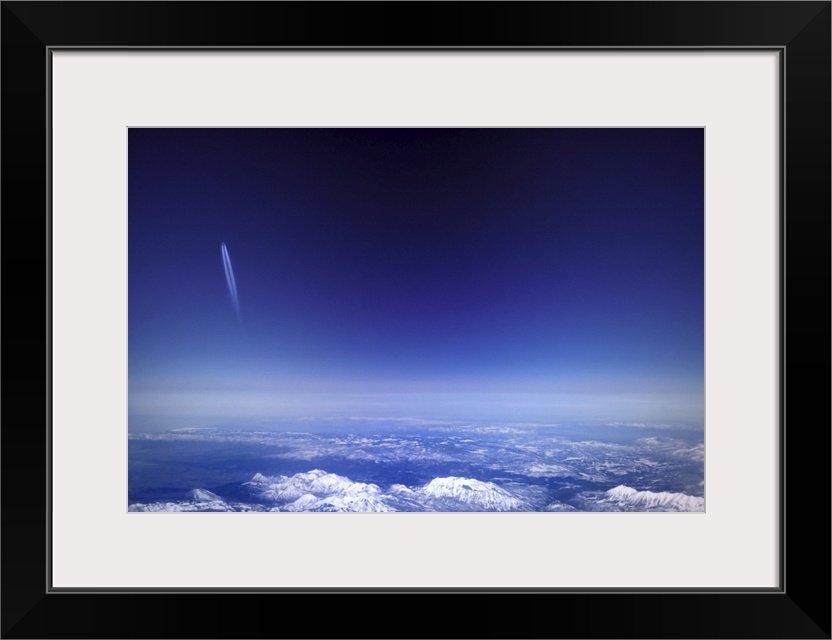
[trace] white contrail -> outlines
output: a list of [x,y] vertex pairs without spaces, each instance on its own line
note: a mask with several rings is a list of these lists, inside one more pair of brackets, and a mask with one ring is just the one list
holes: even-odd
[[225,243],[221,243],[221,249],[226,279],[232,303],[238,318],[238,320],[241,320],[240,308],[236,284],[230,259]]

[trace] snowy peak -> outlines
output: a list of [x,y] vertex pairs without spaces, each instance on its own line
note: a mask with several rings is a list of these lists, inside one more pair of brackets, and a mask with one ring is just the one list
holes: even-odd
[[421,488],[413,488],[399,484],[393,485],[385,492],[376,484],[353,481],[346,477],[316,469],[291,476],[265,476],[258,473],[245,485],[260,501],[277,505],[284,511],[360,511],[379,512],[403,510],[452,511],[509,511],[526,510],[530,508],[527,502],[495,484],[470,478],[458,477],[435,478]]
[[225,502],[223,498],[207,490],[198,488],[190,491],[185,496],[186,500],[174,502],[136,503],[128,505],[128,511],[133,512],[227,512],[243,510],[242,505],[231,505]]
[[643,510],[694,512],[704,512],[704,498],[681,493],[665,492],[640,491],[624,485],[620,485],[605,492],[603,501],[617,504],[623,507],[634,507]]
[[319,499],[315,496],[311,494],[304,494],[293,502],[285,506],[283,510],[290,511],[308,511],[318,503]]
[[414,491],[408,487],[402,484],[394,484],[390,486],[389,491],[392,494],[398,494],[405,495],[411,497],[415,495]]
[[258,472],[247,482],[253,484],[263,484],[269,482],[269,478]]
[[417,491],[421,495],[435,500],[446,501],[455,501],[462,507],[466,506],[474,510],[505,511],[524,510],[528,508],[527,503],[513,495],[504,489],[492,483],[469,478],[452,477],[436,478]]
[[390,512],[395,510],[378,497],[365,495],[349,495],[345,494],[329,496],[322,498],[317,498],[309,493],[294,502],[285,506],[283,510],[290,511],[346,512]]
[[[605,494],[608,499],[622,501],[631,501],[639,492],[635,489],[624,485],[620,485],[612,489],[608,490]],[[648,491],[643,493],[649,493]]]
[[194,502],[210,502],[217,501],[221,502],[223,499],[219,496],[207,490],[197,488],[187,493],[187,498]]
[[377,485],[353,482],[349,478],[316,469],[311,471],[296,474],[290,477],[284,476],[268,477],[258,473],[246,484],[260,500],[272,503],[285,503],[285,510],[294,511],[326,510],[333,511],[351,511],[366,510],[373,511],[392,510],[384,507],[381,497],[381,490]]

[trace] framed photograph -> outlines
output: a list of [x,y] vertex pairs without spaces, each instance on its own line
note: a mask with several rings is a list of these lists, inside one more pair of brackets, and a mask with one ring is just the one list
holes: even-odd
[[[465,597],[506,608],[506,622],[471,620],[451,635],[540,637],[539,604],[556,614],[558,637],[830,637],[829,549],[829,516],[830,2],[666,3],[2,3],[5,360],[3,530],[3,637],[252,637],[275,632],[261,613],[305,600],[334,614],[298,637],[375,636],[354,621],[355,607],[380,605],[403,617],[425,602],[451,613]],[[432,621],[415,620],[410,635],[436,636]],[[157,617],[180,620],[178,629],[158,627]],[[223,610],[227,623],[193,613]]]

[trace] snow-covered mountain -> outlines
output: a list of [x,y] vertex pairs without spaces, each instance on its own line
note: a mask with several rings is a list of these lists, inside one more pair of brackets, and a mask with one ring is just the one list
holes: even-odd
[[457,507],[449,510],[506,511],[528,510],[529,504],[493,483],[480,481],[475,479],[460,477],[444,477],[434,479],[419,489],[415,493],[428,498],[430,502],[439,503],[446,507]]
[[[128,510],[135,512],[211,512],[256,511],[381,512],[408,511],[526,511],[533,508],[526,500],[495,484],[470,478],[452,476],[435,478],[423,486],[414,488],[399,484],[391,485],[386,492],[374,484],[355,482],[346,477],[316,469],[291,476],[266,476],[258,473],[243,485],[252,495],[253,502],[228,502],[216,494],[204,489],[195,489],[187,493],[188,500],[130,504]],[[545,506],[543,511],[560,512],[580,510],[601,511],[655,511],[704,512],[704,498],[676,492],[639,491],[624,484],[598,494],[588,493],[582,495],[583,509],[556,500]]]
[[344,512],[390,512],[396,510],[384,502],[381,497],[370,495],[354,495],[344,494],[319,498],[310,494],[306,494],[294,502],[284,506],[281,510],[290,511]]
[[620,485],[605,492],[598,503],[601,508],[607,505],[621,507],[621,510],[655,511],[704,512],[704,498],[681,493],[665,492],[640,491],[624,485]]
[[434,479],[422,487],[414,488],[399,484],[392,485],[385,494],[378,485],[355,482],[346,477],[316,469],[311,471],[290,476],[265,476],[258,473],[245,484],[258,500],[281,504],[281,510],[292,511],[371,511],[375,512],[405,510],[441,510],[512,511],[529,509],[526,502],[494,484],[470,478],[448,477]]
[[268,476],[258,473],[243,485],[252,493],[254,498],[261,501],[280,504],[280,510],[291,511],[395,511],[396,509],[386,504],[380,488],[374,484],[355,482],[346,477],[317,469],[289,476]]
[[219,496],[204,489],[197,488],[187,493],[186,500],[174,502],[170,501],[150,503],[136,503],[128,505],[128,511],[139,512],[228,512],[241,510],[228,504]]
[[203,502],[222,501],[221,497],[207,490],[198,488],[188,492],[187,497],[193,502]]
[[134,503],[129,506],[130,511],[271,511],[380,512],[403,511],[516,511],[529,510],[530,506],[526,501],[493,483],[462,477],[447,477],[435,478],[423,486],[413,488],[394,483],[385,493],[377,484],[354,482],[349,478],[317,469],[289,476],[268,476],[257,473],[241,487],[250,494],[252,503],[227,502],[217,495],[205,489],[194,489],[187,494],[188,500],[178,502]]

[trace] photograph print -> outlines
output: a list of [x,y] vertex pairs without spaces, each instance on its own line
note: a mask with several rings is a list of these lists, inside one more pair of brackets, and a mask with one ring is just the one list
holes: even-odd
[[129,128],[128,133],[128,511],[133,512],[705,512],[704,279],[704,128]]

